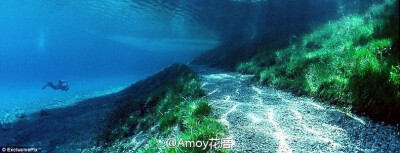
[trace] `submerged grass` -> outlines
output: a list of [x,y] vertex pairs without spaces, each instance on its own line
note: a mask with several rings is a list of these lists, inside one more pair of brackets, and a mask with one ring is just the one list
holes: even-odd
[[[100,144],[106,148],[111,146],[112,150],[118,149],[121,151],[132,146],[128,145],[124,146],[124,139],[131,138],[141,131],[151,133],[152,138],[137,150],[137,152],[178,152],[204,152],[205,150],[198,150],[190,148],[166,148],[165,142],[157,142],[169,138],[181,138],[184,140],[207,140],[213,137],[220,137],[224,135],[226,129],[223,125],[210,116],[212,110],[208,102],[204,97],[205,93],[200,87],[198,75],[185,65],[174,65],[145,80],[134,85],[135,89],[142,87],[152,88],[146,92],[140,92],[141,96],[133,96],[132,99],[121,102],[115,112],[114,118],[109,127],[99,139]],[[169,136],[173,133],[174,137]],[[181,67],[179,68],[170,68],[172,67]],[[141,103],[134,105],[132,103]]]
[[[202,99],[198,99],[196,100],[190,101],[182,104],[171,110],[175,113],[170,113],[161,118],[160,125],[162,132],[161,134],[153,136],[152,140],[158,140],[163,142],[161,143],[149,143],[138,151],[139,152],[149,153],[152,152],[207,152],[211,148],[202,149],[204,148],[188,147],[183,147],[183,146],[171,148],[166,148],[165,144],[166,140],[170,138],[175,139],[179,142],[181,138],[184,141],[206,141],[212,138],[217,138],[223,137],[226,131],[226,127],[220,123],[215,119],[209,116],[211,112],[211,108],[206,100]],[[162,145],[160,148],[160,144]],[[169,134],[174,133],[171,135]]]
[[[204,92],[200,89],[198,77],[190,79],[184,79],[180,82],[174,85],[173,88],[179,90],[173,90],[164,97],[155,108],[154,113],[148,114],[157,118],[155,123],[158,124],[161,130],[161,134],[153,135],[152,141],[162,140],[161,148],[159,142],[151,142],[142,148],[137,151],[139,152],[205,152],[210,149],[203,150],[202,148],[179,147],[175,148],[166,148],[164,140],[171,138],[186,141],[206,141],[211,138],[222,137],[226,131],[225,126],[218,122],[210,116],[212,110],[207,100],[199,96],[193,96],[196,95],[204,95]],[[173,136],[169,135],[174,132]]]
[[400,66],[398,42],[398,29],[399,25],[398,6],[398,0],[386,0],[384,4],[374,5],[363,15],[355,14],[344,17],[337,21],[330,22],[316,29],[311,33],[303,36],[301,40],[292,44],[288,47],[284,49],[266,53],[266,52],[256,55],[251,61],[244,63],[238,65],[237,70],[241,72],[255,74],[262,83],[289,90],[299,94],[305,94],[320,98],[331,102],[340,106],[351,106],[353,111],[360,113],[365,113],[373,118],[387,121],[393,123],[399,123],[400,107]]

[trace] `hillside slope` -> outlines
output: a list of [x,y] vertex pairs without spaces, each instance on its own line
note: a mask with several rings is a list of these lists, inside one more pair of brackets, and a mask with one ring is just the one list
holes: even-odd
[[364,113],[375,119],[392,123],[400,123],[398,116],[400,116],[400,65],[399,42],[398,35],[399,31],[398,0],[386,0],[385,3],[371,6],[367,12],[362,14],[353,14],[342,18],[336,21],[329,22],[310,33],[305,35],[298,40],[293,42],[286,48],[278,50],[261,52],[250,60],[239,65],[236,69],[243,73],[255,74],[261,83],[274,86],[281,89],[289,90],[297,94],[305,94],[319,98],[324,101],[328,101],[339,106],[345,106],[345,109],[350,109],[360,114]]
[[207,99],[204,98],[205,92],[200,88],[199,79],[197,73],[187,66],[182,64],[174,64],[146,79],[138,82],[121,92],[127,95],[116,104],[117,106],[107,126],[99,137],[97,147],[89,148],[86,151],[93,152],[162,152],[173,151],[177,149],[186,152],[203,152],[202,148],[187,148],[183,147],[167,148],[165,141],[169,138],[188,140],[207,140],[213,137],[219,136],[223,136],[225,132],[225,127],[210,116],[212,111]]

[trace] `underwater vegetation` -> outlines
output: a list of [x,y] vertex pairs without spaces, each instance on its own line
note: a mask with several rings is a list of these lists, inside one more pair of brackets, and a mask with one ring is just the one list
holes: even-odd
[[288,90],[301,95],[308,95],[319,98],[345,108],[349,108],[353,111],[360,114],[365,114],[374,119],[382,120],[391,123],[399,123],[400,107],[400,70],[398,29],[399,25],[398,6],[398,1],[394,0],[388,0],[381,4],[372,6],[364,13],[347,15],[335,21],[331,21],[315,29],[310,33],[290,42],[287,48],[276,50],[264,49],[249,61],[238,64],[236,69],[240,72],[250,74],[255,74],[261,83]]
[[[399,118],[400,114],[400,69],[398,0],[300,0],[255,0],[227,0],[161,1],[157,0],[105,1],[74,3],[72,8],[62,5],[49,8],[50,12],[72,12],[61,16],[73,17],[71,21],[55,16],[48,19],[61,19],[59,23],[44,29],[39,23],[40,31],[34,37],[38,52],[27,54],[21,52],[16,54],[22,69],[14,69],[18,77],[39,80],[28,73],[44,75],[41,71],[52,72],[47,68],[42,68],[41,59],[56,69],[60,67],[72,76],[84,72],[90,82],[109,82],[92,80],[92,76],[102,81],[102,75],[118,76],[117,80],[142,76],[162,66],[166,68],[129,86],[110,90],[106,87],[94,97],[89,96],[70,98],[71,104],[67,104],[62,100],[52,98],[53,103],[32,113],[24,112],[22,108],[0,111],[10,113],[4,116],[11,121],[11,111],[16,110],[16,121],[8,123],[0,119],[0,146],[28,146],[41,147],[43,152],[136,152],[143,153],[168,152],[322,152],[400,152]],[[0,67],[12,75],[13,56],[3,56],[16,52],[1,45],[18,50],[21,43],[8,38],[19,30],[0,30],[6,41],[0,41],[0,55],[8,58],[0,59]],[[230,149],[215,149],[209,145],[202,147],[169,146],[169,140],[202,141],[229,137],[233,142]],[[25,37],[30,30],[28,24],[36,25],[36,22],[18,22],[22,31],[15,38]],[[30,96],[18,93],[14,96],[0,97],[0,101],[15,107],[11,99],[20,95]],[[201,54],[197,51],[206,51],[191,62],[190,66],[183,64],[168,64],[190,59]],[[76,27],[61,26],[68,22],[72,22],[89,19]],[[26,7],[17,8],[4,13],[7,19]],[[44,55],[49,53],[55,57],[46,62]],[[42,15],[33,15],[29,12],[23,20]],[[79,82],[74,82],[71,87],[79,89]],[[82,37],[76,29],[90,36]],[[75,73],[69,73],[69,68],[76,68]],[[9,3],[19,7],[22,3]],[[42,86],[31,85],[34,90]],[[39,60],[31,63],[25,59]],[[104,73],[108,70],[124,70]],[[77,40],[71,44],[67,40]],[[63,38],[57,41],[52,37]],[[321,100],[328,103],[315,103]],[[33,7],[28,3],[27,8]],[[17,86],[16,91],[22,90]]]
[[[129,143],[131,138],[146,132],[151,138],[143,140],[143,144],[139,144],[140,148],[137,152],[177,152],[177,150],[169,149],[164,144],[158,144],[157,140],[161,140],[169,138],[170,134],[173,133],[173,138],[181,138],[184,140],[205,140],[217,136],[223,136],[226,130],[224,126],[211,116],[212,109],[205,97],[205,92],[200,88],[198,75],[186,65],[179,64],[175,64],[144,80],[138,82],[123,91],[124,92],[131,95],[118,103],[108,127],[104,131],[99,137],[98,141],[100,146],[102,146],[110,151],[122,151],[126,148],[133,147]],[[203,152],[202,148],[179,148],[179,152]]]

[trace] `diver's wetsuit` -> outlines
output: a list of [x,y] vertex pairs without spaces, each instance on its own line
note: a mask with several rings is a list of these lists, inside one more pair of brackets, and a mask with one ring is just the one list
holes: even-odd
[[51,82],[47,82],[47,84],[42,87],[42,91],[43,90],[47,87],[49,87],[55,90],[62,90],[67,91],[69,89],[70,83],[64,80],[59,80],[58,84],[56,85],[55,85]]

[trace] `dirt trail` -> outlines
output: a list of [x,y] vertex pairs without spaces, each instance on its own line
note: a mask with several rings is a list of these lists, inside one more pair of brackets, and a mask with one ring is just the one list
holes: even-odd
[[268,87],[253,85],[251,81],[252,76],[225,72],[220,70],[203,67],[194,67],[200,75],[203,82],[202,87],[208,94],[212,106],[216,115],[221,117],[220,121],[228,127],[229,131],[229,137],[234,139],[233,151],[258,152],[324,152],[400,152],[400,139],[398,131],[396,127],[370,121],[369,119],[346,113],[340,111],[334,107],[317,102],[310,98],[293,96],[292,94]]

